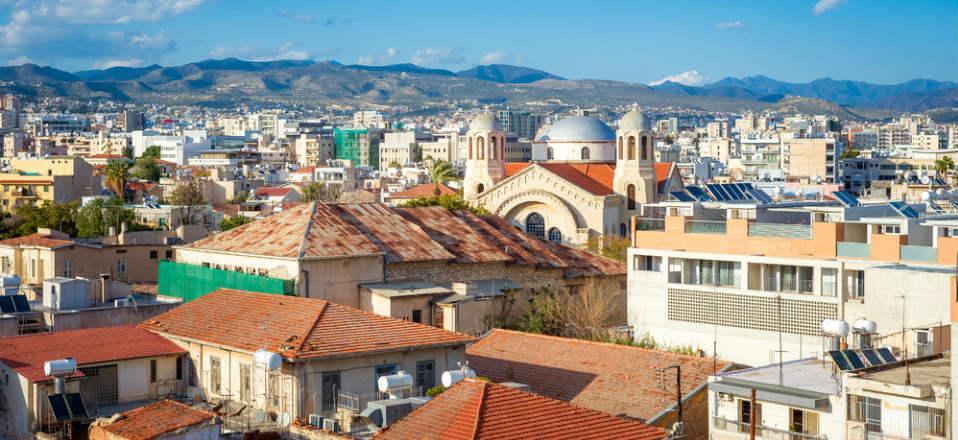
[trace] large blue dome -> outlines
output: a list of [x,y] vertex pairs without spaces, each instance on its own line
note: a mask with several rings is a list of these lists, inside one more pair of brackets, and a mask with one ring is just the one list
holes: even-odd
[[615,132],[606,124],[594,118],[583,116],[574,116],[560,120],[551,126],[547,132],[541,136],[538,140],[543,141],[597,141],[602,142],[615,140]]

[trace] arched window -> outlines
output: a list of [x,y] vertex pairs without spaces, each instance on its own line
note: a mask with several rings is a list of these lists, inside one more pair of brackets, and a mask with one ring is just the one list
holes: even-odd
[[480,183],[480,184],[477,185],[477,194],[480,194],[484,192],[484,185]]
[[554,151],[552,147],[547,147],[546,154],[547,157],[545,158],[548,160],[553,160],[554,158]]
[[646,136],[642,136],[641,139],[641,148],[642,160],[649,160],[649,152],[648,137]]
[[634,136],[630,136],[628,137],[627,160],[634,160],[636,157],[636,141]]
[[479,137],[475,140],[477,140],[477,159],[483,160],[485,157],[484,151],[485,147],[485,143],[483,137]]
[[561,243],[562,241],[562,236],[561,232],[557,227],[553,227],[549,229],[548,237],[549,241],[557,243]]
[[627,209],[632,210],[636,209],[636,203],[635,196],[636,190],[635,185],[631,184],[627,186]]
[[474,159],[473,150],[473,139],[470,137],[468,141],[468,159]]
[[623,160],[623,139],[620,135],[618,138],[617,147],[617,159],[621,160],[622,158]]
[[497,140],[498,140],[496,136],[491,136],[490,139],[490,155],[489,155],[491,160],[496,160],[497,158],[498,149]]
[[626,237],[627,235],[627,227],[625,223],[621,223],[620,226],[620,236],[622,237]]
[[590,149],[587,147],[583,147],[581,151],[581,159],[584,160],[589,160],[590,158]]
[[527,216],[526,221],[526,231],[527,233],[543,239],[545,238],[545,229],[544,218],[540,214],[536,213],[532,213]]

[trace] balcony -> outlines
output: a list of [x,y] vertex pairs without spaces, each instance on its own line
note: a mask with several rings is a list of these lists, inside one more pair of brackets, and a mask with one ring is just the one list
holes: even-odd
[[[826,440],[827,436],[819,435],[806,434],[768,427],[759,425],[755,427],[755,437],[770,440]],[[750,424],[727,419],[717,416],[712,418],[712,430],[723,431],[733,435],[725,436],[713,436],[713,438],[748,438],[750,430]]]
[[938,252],[937,248],[928,246],[900,245],[900,257],[902,261],[927,262],[936,263],[938,258]]
[[665,220],[661,218],[638,218],[638,216],[635,220],[635,230],[640,231],[661,231],[665,230]]
[[791,224],[765,223],[750,223],[748,229],[748,236],[785,238],[810,240],[812,237],[812,229],[811,225]]
[[722,221],[686,220],[685,225],[685,233],[721,234],[726,234],[727,230],[727,222]]
[[837,242],[837,256],[842,257],[859,258],[868,259],[871,255],[871,247],[868,243],[850,242]]

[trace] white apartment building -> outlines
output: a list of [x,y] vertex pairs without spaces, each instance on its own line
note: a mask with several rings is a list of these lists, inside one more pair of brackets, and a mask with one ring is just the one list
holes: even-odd
[[386,122],[382,113],[374,110],[367,110],[365,111],[355,112],[353,116],[352,127],[359,128],[377,128],[381,129],[386,128]]
[[160,159],[183,165],[187,164],[189,158],[195,157],[202,151],[210,149],[211,143],[203,130],[188,130],[181,136],[161,135],[156,132],[148,131],[135,131],[131,133],[131,144],[135,156],[140,157],[149,146],[159,146],[161,151]]
[[[388,132],[384,134],[384,141],[379,144],[379,170],[387,169],[392,162],[401,166],[419,161],[421,156],[416,131],[404,131],[402,132]],[[442,156],[436,159],[444,159]]]
[[[942,341],[950,319],[958,240],[951,236],[958,228],[958,222],[916,216],[923,205],[893,207],[887,204],[846,207],[826,202],[812,202],[804,206],[794,203],[781,206],[739,202],[663,202],[645,208],[667,212],[664,221],[637,217],[632,247],[628,250],[628,318],[637,338],[647,335],[664,344],[686,346],[746,365],[762,365],[777,361],[780,348],[785,362],[823,351],[820,325],[823,319],[856,320],[863,317],[878,322],[878,338],[895,347],[902,343],[893,337],[904,326],[909,329],[923,329],[932,340]],[[910,333],[903,343],[912,344]]]

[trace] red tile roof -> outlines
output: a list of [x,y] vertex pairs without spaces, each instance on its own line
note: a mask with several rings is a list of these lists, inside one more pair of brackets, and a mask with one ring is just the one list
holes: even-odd
[[505,220],[495,216],[478,217],[468,212],[452,212],[439,207],[395,208],[379,203],[336,204],[304,203],[268,217],[192,243],[187,248],[289,258],[327,258],[372,255],[384,255],[387,263],[427,261],[451,261],[459,263],[506,262],[552,268],[563,268],[567,277],[624,274],[624,264],[579,250],[539,239],[519,231]]
[[440,439],[457,440],[516,439],[639,439],[648,440],[665,438],[664,430],[638,422],[616,417],[596,411],[500,385],[482,381],[463,380],[381,432],[375,439]]
[[315,166],[306,166],[298,169],[294,171],[291,171],[291,174],[311,174],[315,172],[316,168]]
[[255,196],[260,197],[266,196],[267,197],[283,197],[287,195],[293,189],[290,187],[258,187],[255,192]]
[[46,248],[50,249],[54,249],[75,244],[74,241],[54,238],[49,235],[43,235],[39,233],[35,233],[29,235],[7,239],[0,241],[0,245],[13,247],[18,246],[29,246]]
[[211,424],[216,415],[210,412],[191,407],[182,403],[169,400],[163,400],[130,410],[122,413],[122,418],[112,423],[96,425],[92,426],[91,431],[102,430],[123,439],[134,440],[149,440],[180,429],[201,424]]
[[180,337],[228,347],[248,352],[264,348],[291,359],[312,358],[327,358],[398,351],[407,349],[452,346],[473,342],[475,338],[429,326],[373,314],[323,300],[251,292],[228,289],[220,289],[139,324],[141,328],[173,337]]
[[660,191],[664,189],[663,186],[671,175],[670,172],[673,163],[669,162],[655,162],[654,167],[656,178],[657,189]]
[[[505,176],[509,177],[533,165],[541,166],[569,182],[595,195],[608,195],[613,193],[613,187],[615,164],[611,163],[575,163],[553,162],[539,162],[535,163],[505,163]],[[662,186],[671,175],[672,162],[656,162],[654,165],[657,185],[661,191]]]
[[[621,415],[647,421],[672,407],[676,401],[674,388],[660,385],[664,380],[675,376],[662,376],[661,368],[678,364],[682,366],[682,394],[686,395],[706,383],[708,376],[715,373],[712,359],[627,346],[496,329],[476,343],[467,348],[467,359],[478,375],[488,377],[495,381],[512,381],[528,384],[535,393],[610,414]],[[716,361],[718,372],[729,366],[729,362]]]
[[169,340],[150,332],[131,326],[120,326],[60,331],[48,333],[13,336],[0,338],[0,362],[32,382],[50,380],[43,371],[45,361],[60,359],[69,357],[74,358],[79,366],[122,360],[186,353],[185,350]]
[[505,176],[508,177],[513,175],[533,164],[529,162],[525,162],[523,163],[505,163],[504,166]]
[[[434,196],[434,192],[435,186],[431,183],[425,183],[413,187],[406,190],[389,194],[389,199],[412,199],[422,197],[430,197]],[[444,184],[439,185],[441,195],[456,195],[458,191]]]

